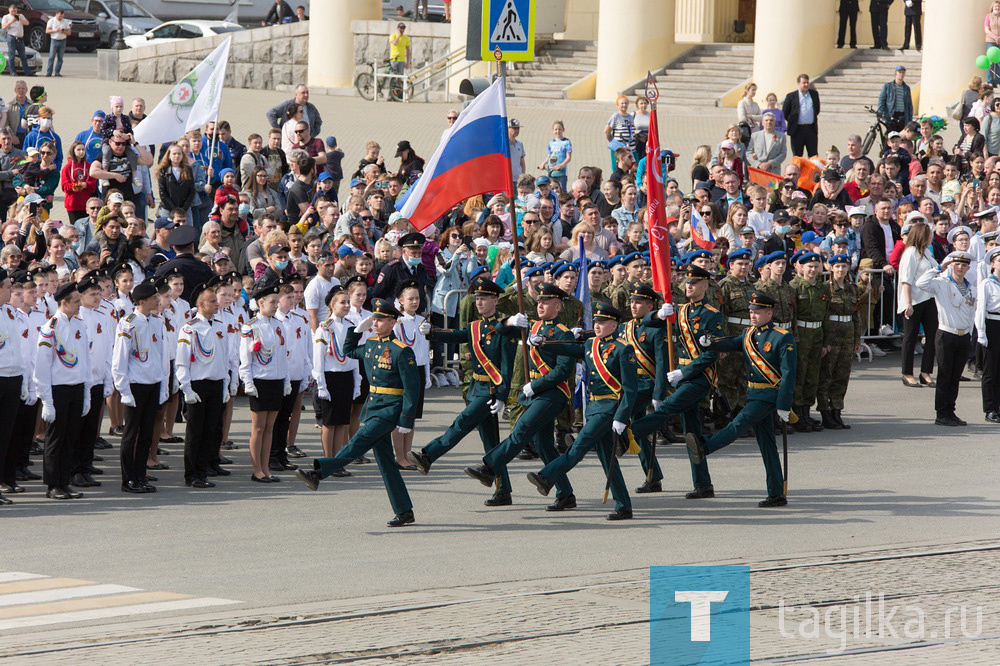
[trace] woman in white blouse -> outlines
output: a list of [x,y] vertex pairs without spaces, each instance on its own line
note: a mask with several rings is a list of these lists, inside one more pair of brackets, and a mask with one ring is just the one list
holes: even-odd
[[745,85],[744,95],[738,103],[737,107],[738,123],[746,123],[750,126],[751,131],[755,131],[760,127],[762,118],[762,113],[758,103],[754,102],[754,97],[757,91],[757,85],[752,82]]
[[989,276],[979,281],[975,315],[976,329],[978,333],[978,341],[985,349],[984,367],[981,386],[984,412],[986,421],[1000,424],[1000,247],[994,247],[987,252],[983,263],[991,268]]
[[[911,227],[905,239],[905,248],[900,261],[898,311],[904,315],[904,329],[902,355],[902,381],[908,387],[933,386],[932,374],[935,358],[935,340],[938,324],[936,303],[932,294],[916,287],[919,276],[938,267],[931,248],[932,230],[926,223],[919,221],[910,221]],[[919,382],[913,375],[914,351],[922,326],[925,339]]]

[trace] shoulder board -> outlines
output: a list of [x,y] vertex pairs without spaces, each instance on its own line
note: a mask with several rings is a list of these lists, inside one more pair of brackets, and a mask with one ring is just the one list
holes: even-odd
[[782,328],[775,326],[773,330],[782,335],[786,335],[790,332]]
[[126,317],[124,321],[129,322],[133,320],[135,316],[135,312],[134,311],[127,316]]
[[409,348],[406,344],[401,341],[397,339],[394,339],[393,342],[395,344],[400,348],[405,349]]
[[57,317],[53,317],[46,321],[46,325],[50,328],[55,328],[57,320]]
[[715,307],[708,303],[704,303],[703,306],[706,309],[713,312],[719,313],[720,311]]
[[186,325],[191,325],[195,324],[198,320],[195,318],[193,318],[186,321]]
[[566,332],[571,332],[570,329],[563,324],[561,323],[556,323],[555,325],[558,330]]
[[303,321],[308,321],[307,317],[304,315],[294,310],[290,311],[290,313],[295,316],[299,318]]
[[256,316],[247,321],[245,325],[247,326],[251,325],[257,321],[257,317]]

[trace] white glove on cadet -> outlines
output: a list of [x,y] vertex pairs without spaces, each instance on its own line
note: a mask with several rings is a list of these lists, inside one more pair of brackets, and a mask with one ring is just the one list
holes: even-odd
[[615,434],[621,435],[625,432],[626,428],[626,424],[622,422],[615,420],[617,421],[613,421],[612,428]]
[[524,396],[531,399],[534,395],[534,391],[530,383],[525,384],[522,391]]
[[584,329],[579,327],[576,327],[571,329],[572,334],[573,334],[575,339],[579,340],[581,338]]
[[42,403],[42,412],[41,416],[43,421],[47,423],[52,423],[54,420],[56,415],[54,405],[51,403]]
[[130,395],[126,396],[124,394],[121,398],[121,403],[123,406],[130,407],[134,408],[136,405],[135,401],[134,396]]
[[680,369],[676,369],[667,373],[667,379],[672,385],[676,385],[683,378],[683,374]]
[[544,341],[544,336],[536,334],[528,335],[528,344],[531,346],[536,347]]
[[317,392],[317,397],[322,400],[331,401],[331,396],[329,392],[326,388],[320,388]]
[[91,406],[91,400],[89,390],[85,390],[85,395],[81,415],[85,417],[89,413]]
[[431,325],[429,321],[425,320],[418,326],[418,330],[421,334],[426,336],[431,330]]
[[184,397],[186,404],[191,404],[200,403],[201,399],[199,395],[194,391],[189,389],[184,391]]
[[258,393],[254,383],[251,382],[243,388],[247,396],[254,397],[258,397]]
[[778,416],[781,421],[787,423],[790,415],[790,410],[784,410],[778,409],[776,411]]
[[425,381],[424,386],[425,390],[431,388],[432,384],[431,383],[431,377],[429,372],[428,372],[425,377]]
[[291,382],[286,380],[283,386],[283,396],[287,396],[291,394],[292,392],[292,387]]
[[502,412],[504,407],[504,403],[498,399],[493,399],[489,404],[489,409],[492,415],[498,415]]
[[22,380],[21,385],[20,395],[20,399],[22,402],[26,402],[29,394],[29,382]]
[[406,428],[401,426],[397,426],[396,431],[404,435],[409,433],[412,432],[412,428]]
[[673,315],[675,311],[672,303],[664,303],[659,310],[657,314],[659,319],[665,319]]
[[506,323],[507,325],[522,328],[528,328],[529,324],[527,316],[523,313],[517,313],[507,319]]
[[983,346],[984,348],[988,347],[988,338],[984,336],[978,338],[978,340],[979,344]]

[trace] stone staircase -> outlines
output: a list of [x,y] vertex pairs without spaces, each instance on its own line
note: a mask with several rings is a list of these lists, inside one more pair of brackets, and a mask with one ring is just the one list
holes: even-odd
[[535,61],[515,64],[508,74],[507,87],[508,95],[513,97],[551,100],[564,98],[563,89],[597,70],[597,43],[592,41],[559,40],[537,47]]
[[821,116],[844,115],[857,115],[864,112],[864,105],[877,106],[879,94],[883,84],[893,79],[895,68],[901,64],[907,68],[906,83],[912,88],[920,82],[922,61],[918,51],[889,51],[866,49],[859,49],[849,55],[829,72],[813,81],[814,86],[821,96]]
[[[669,110],[701,111],[721,107],[721,98],[734,87],[742,85],[751,78],[753,69],[753,44],[705,44],[696,46],[676,60],[654,74],[660,94],[658,105]],[[644,82],[628,92],[632,96],[644,89]]]

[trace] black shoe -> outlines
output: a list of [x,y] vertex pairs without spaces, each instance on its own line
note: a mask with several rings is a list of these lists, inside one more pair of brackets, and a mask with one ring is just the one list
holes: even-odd
[[60,486],[59,489],[63,492],[68,494],[71,499],[78,499],[83,497],[83,493],[79,492],[72,491],[68,486]]
[[414,523],[414,515],[412,510],[400,514],[396,514],[393,519],[387,521],[387,526],[392,527],[400,527]]
[[21,470],[23,478],[18,477],[17,480],[40,480],[42,479],[41,475],[36,474],[26,467]]
[[284,468],[280,462],[276,460],[269,461],[268,469],[274,471],[282,471]]
[[234,464],[232,460],[225,456],[220,455],[219,460],[219,464],[222,465],[227,465]]
[[56,487],[50,487],[47,492],[45,497],[58,500],[67,500],[72,499],[71,494],[66,490],[62,488]]
[[202,479],[196,479],[193,481],[186,482],[187,487],[199,488],[199,489],[215,487],[215,484],[206,480]]
[[282,470],[287,471],[293,471],[298,469],[298,466],[287,461],[282,463]]
[[253,473],[250,478],[251,481],[261,483],[270,483],[269,478],[270,477],[256,477]]
[[124,430],[123,426],[117,426],[110,428],[109,433],[110,435],[115,436],[122,437]]
[[411,450],[406,453],[406,456],[409,462],[411,462],[422,475],[427,475],[431,467],[432,463],[428,456],[424,454],[422,450],[418,451]]
[[653,493],[658,492],[662,492],[662,481],[648,482],[648,481],[635,489],[635,492],[639,494]]
[[151,465],[147,464],[147,470],[166,470],[170,467],[164,463],[156,463]]
[[833,417],[836,422],[840,427],[842,429],[851,429],[851,426],[845,423],[842,418],[842,410],[838,409],[832,411]]
[[551,504],[546,507],[546,511],[560,511],[577,508],[577,504],[575,495],[569,495],[561,498],[558,498]]
[[360,457],[355,459],[350,462],[350,464],[367,464],[371,463],[371,460],[366,457],[362,456]]
[[157,477],[147,474],[145,477],[145,482],[149,483],[150,482],[154,482],[158,481],[158,477]]
[[971,381],[971,379],[962,375],[964,376],[961,376],[959,381],[962,382],[967,382]]
[[995,411],[985,414],[985,420],[989,422],[996,423],[1000,423],[1000,413]]
[[210,467],[209,468],[205,474],[209,477],[218,477],[219,475],[217,471],[216,472],[214,468]]
[[[174,444],[179,443],[183,443],[183,438],[176,436],[171,436],[169,437],[161,437],[159,441],[162,443]],[[165,453],[161,448],[159,451],[159,455],[168,455],[168,453]]]
[[944,417],[939,417],[935,419],[935,425],[942,426],[954,427],[962,425],[958,421],[958,420],[950,416],[946,416]]
[[308,470],[298,469],[295,473],[296,478],[302,481],[310,489],[314,491],[317,490],[321,478],[318,472],[314,470]]
[[287,449],[288,456],[292,458],[301,458],[306,457],[306,454],[299,449],[296,445],[289,445]]
[[669,425],[663,425],[658,433],[665,439],[667,444],[679,444],[685,442],[685,438],[681,435],[673,431],[672,427]]
[[12,500],[1,495],[0,496],[0,505],[10,505],[14,503]]
[[397,468],[402,471],[417,471],[417,466],[409,464],[405,465],[399,464],[401,463],[395,462]]
[[957,417],[957,415],[953,414],[952,413],[951,418],[954,422],[956,426],[967,426],[968,424],[967,422]]
[[802,408],[802,411],[805,417],[808,424],[810,425],[813,432],[819,432],[825,429],[822,422],[812,417],[810,413],[811,408],[807,406]]
[[78,473],[73,476],[71,483],[73,486],[86,488],[91,486],[82,473]]
[[215,473],[214,476],[227,476],[232,475],[230,471],[223,468],[219,465],[213,463],[210,467],[211,471]]
[[37,440],[31,442],[29,449],[29,455],[43,455],[44,453],[42,446],[38,444]]
[[99,487],[103,484],[101,482],[94,479],[90,473],[86,471],[82,473],[83,478],[88,482],[91,487]]
[[532,472],[526,474],[529,481],[538,491],[543,496],[547,496],[552,488],[552,484],[542,475],[540,473]]
[[607,515],[606,519],[610,521],[616,521],[632,519],[633,517],[633,513],[631,509],[621,509]]
[[[539,457],[537,453],[531,445],[529,444],[522,449],[517,455],[516,458],[520,460],[531,460]],[[557,435],[556,442],[556,449],[559,450],[559,442],[562,440]]]
[[330,476],[337,478],[344,478],[351,477],[352,473],[342,468],[331,473]]
[[715,498],[714,485],[708,485],[708,486],[697,488],[685,494],[685,499],[694,499]]
[[225,440],[221,445],[221,449],[226,450],[234,450],[238,448],[238,446],[234,444],[231,440]]
[[496,492],[492,497],[484,501],[484,506],[507,506],[512,505],[512,498],[510,493]]
[[265,477],[265,479],[268,483],[276,483],[281,482],[281,478],[271,475],[269,475]]
[[495,480],[495,475],[489,466],[484,463],[473,467],[466,467],[464,470],[467,475],[477,480],[483,485],[487,487],[491,487]]
[[791,425],[796,432],[805,433],[811,432],[812,428],[804,415],[804,411],[802,407],[794,407],[792,411],[795,413],[798,418],[796,422]]
[[104,462],[104,456],[94,455],[93,456],[92,458],[93,462]]
[[838,430],[842,428],[840,426],[836,421],[832,414],[832,412],[828,410],[820,411],[822,419],[821,424],[826,429]]
[[103,437],[102,436],[98,436],[95,443],[95,449],[108,449],[112,448],[112,444]]
[[691,462],[696,465],[700,464],[708,454],[705,448],[704,439],[698,436],[694,433],[685,433],[686,444]]
[[778,496],[770,497],[770,495],[767,499],[763,500],[758,503],[758,507],[763,508],[784,506],[787,505],[787,500],[785,496]]
[[3,493],[12,494],[22,493],[26,491],[24,488],[15,482],[11,485],[7,484],[0,485],[0,489]]
[[157,488],[150,483],[147,476],[147,480],[142,483],[142,485],[148,493],[153,493],[157,492]]
[[92,465],[88,465],[88,466],[84,468],[84,471],[92,475],[100,475],[104,474],[103,470],[97,468]]

